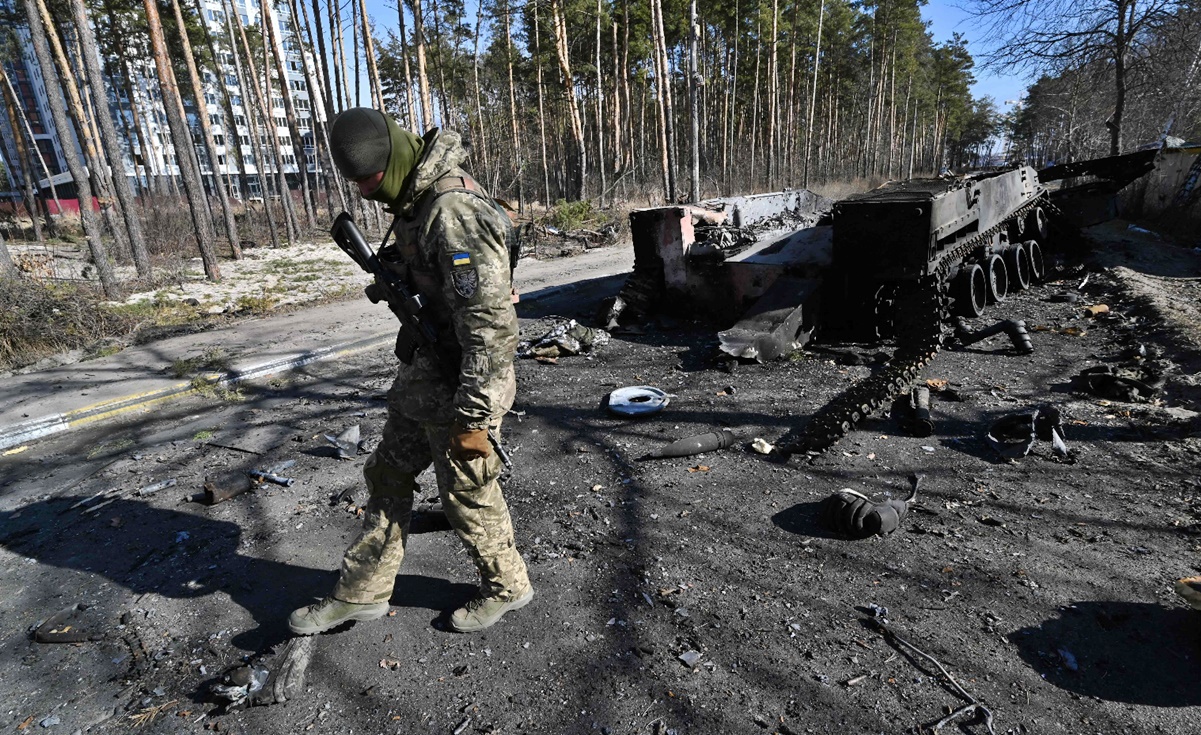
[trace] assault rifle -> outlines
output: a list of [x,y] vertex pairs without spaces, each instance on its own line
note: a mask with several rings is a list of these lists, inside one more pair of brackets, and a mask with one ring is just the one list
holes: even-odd
[[[366,296],[374,303],[384,300],[400,322],[400,330],[397,348],[397,356],[407,364],[411,363],[416,349],[428,345],[434,346],[442,363],[449,369],[453,367],[444,346],[439,344],[437,332],[421,313],[425,305],[421,294],[412,292],[402,278],[385,266],[348,213],[344,212],[337,216],[330,232],[337,245],[366,272],[374,276],[374,282],[365,289]],[[511,457],[501,444],[494,431],[488,429],[489,440],[506,467],[512,468]],[[383,249],[392,233],[390,228],[381,247]]]
[[374,283],[367,287],[366,294],[373,304],[384,300],[400,322],[400,339],[398,343],[398,357],[407,364],[411,362],[415,350],[422,346],[437,344],[437,335],[431,324],[423,318],[424,301],[420,294],[413,293],[402,279],[383,264],[348,213],[344,212],[337,216],[330,232],[336,243],[366,272],[374,276]]

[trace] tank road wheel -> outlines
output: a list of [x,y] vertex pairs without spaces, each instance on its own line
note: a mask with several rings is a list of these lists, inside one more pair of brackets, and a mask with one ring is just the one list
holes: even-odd
[[1009,277],[1004,260],[998,255],[993,254],[987,258],[984,265],[984,269],[986,274],[988,299],[989,303],[998,303],[1004,300],[1008,293]]
[[1024,243],[1026,248],[1030,266],[1030,277],[1032,282],[1041,282],[1045,276],[1045,264],[1043,259],[1042,248],[1038,241],[1034,240],[1029,240]]
[[956,315],[971,318],[977,318],[983,314],[987,301],[987,285],[986,276],[982,267],[977,263],[962,265],[951,286],[954,303],[954,311]]
[[1036,207],[1029,212],[1026,219],[1025,228],[1028,237],[1037,240],[1041,243],[1046,243],[1049,231],[1049,226],[1045,210],[1041,207]]
[[1008,237],[1010,242],[1020,242],[1027,239],[1026,230],[1026,218],[1018,217],[1008,221]]
[[1006,264],[1016,290],[1026,290],[1031,284],[1031,270],[1027,250],[1021,242],[1010,247],[1006,252]]

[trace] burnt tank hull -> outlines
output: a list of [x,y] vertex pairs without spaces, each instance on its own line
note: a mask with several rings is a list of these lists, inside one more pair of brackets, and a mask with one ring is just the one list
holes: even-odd
[[[945,285],[949,302],[959,302],[957,312],[977,312],[988,299],[979,290],[1002,278],[1008,291],[1009,278],[1006,258],[1024,275],[1031,271],[1030,246],[1021,245],[1029,230],[1025,221],[1046,196],[1035,170],[1023,165],[1013,170],[959,178],[920,179],[892,182],[874,190],[839,201],[834,207],[832,262],[828,275],[823,326],[832,334],[849,339],[870,340],[890,337],[896,332],[905,290],[923,282],[927,288]],[[990,266],[992,282],[971,269],[976,263]],[[955,290],[949,286],[963,272],[968,285]]]
[[875,190],[847,198],[837,203],[834,210],[834,266],[860,270],[867,264],[880,280],[914,279],[935,274],[956,251],[956,246],[995,229],[1045,193],[1033,168],[1022,166],[1017,169],[970,178],[950,179],[920,179],[890,183]]

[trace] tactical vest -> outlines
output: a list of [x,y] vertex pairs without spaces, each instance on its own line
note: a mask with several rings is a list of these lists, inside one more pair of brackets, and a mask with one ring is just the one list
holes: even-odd
[[[395,272],[404,279],[411,289],[422,296],[425,305],[423,311],[430,323],[440,335],[446,334],[450,327],[450,305],[443,300],[437,253],[423,252],[418,241],[425,227],[436,200],[442,195],[453,192],[468,193],[487,203],[502,218],[504,243],[509,255],[511,273],[515,267],[520,254],[512,222],[504,208],[487,194],[470,175],[446,175],[435,181],[428,192],[419,200],[411,218],[398,218],[394,225],[394,245],[380,251],[381,259]],[[412,352],[411,347],[403,346],[398,343],[397,354],[403,362],[410,363]],[[397,248],[395,253],[387,252],[392,247]],[[444,345],[444,349],[450,349],[450,345]]]

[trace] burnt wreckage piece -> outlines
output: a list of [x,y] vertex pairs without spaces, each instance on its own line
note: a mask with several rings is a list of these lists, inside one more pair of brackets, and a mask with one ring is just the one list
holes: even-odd
[[826,528],[854,539],[862,539],[877,535],[888,535],[897,529],[907,513],[910,505],[914,503],[924,475],[912,475],[908,478],[911,485],[911,494],[904,500],[891,499],[875,501],[854,490],[845,488],[829,496],[820,506],[820,521]]
[[[780,455],[823,451],[849,432],[859,421],[910,388],[920,372],[942,348],[954,316],[976,319],[991,305],[1039,280],[1045,272],[1043,254],[1053,230],[1051,216],[1070,221],[1051,201],[1052,193],[1044,182],[1067,175],[1111,176],[1106,191],[1146,169],[1150,158],[1075,164],[1070,171],[1037,172],[1028,166],[964,176],[894,182],[835,203],[804,190],[705,201],[694,205],[637,210],[630,215],[636,266],[619,295],[602,318],[608,324],[670,310],[692,319],[703,315],[730,326],[719,333],[722,351],[734,357],[764,362],[786,354],[814,340],[895,341],[896,350],[887,364],[833,400],[798,430],[776,444]],[[995,329],[1009,334],[1018,353],[1030,353],[1032,346],[1018,323],[1005,322]],[[991,330],[972,333],[961,329],[960,340],[990,335]]]

